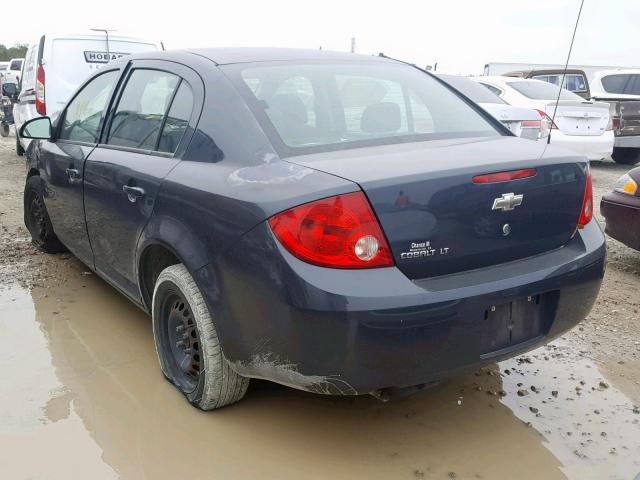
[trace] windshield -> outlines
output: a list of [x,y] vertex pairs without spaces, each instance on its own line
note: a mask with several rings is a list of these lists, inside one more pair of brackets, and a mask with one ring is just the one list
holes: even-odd
[[473,101],[477,103],[507,104],[507,103],[488,89],[474,81],[464,77],[453,75],[439,75],[440,78],[458,90]]
[[228,65],[223,68],[234,80],[263,128],[281,154],[298,154],[375,145],[447,138],[490,136],[500,135],[489,120],[431,76],[410,66],[390,62],[298,63],[289,62],[277,64],[266,63]]
[[[507,82],[507,85],[514,89],[523,95],[531,99],[538,100],[556,100],[560,90],[558,86],[541,81],[532,80],[530,81]],[[560,100],[571,100],[584,101],[583,98],[567,90],[563,89],[561,91]]]

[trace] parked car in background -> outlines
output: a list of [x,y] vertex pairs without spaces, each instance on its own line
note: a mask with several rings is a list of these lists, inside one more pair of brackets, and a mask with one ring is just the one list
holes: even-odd
[[28,144],[28,140],[19,138],[18,132],[22,124],[33,118],[44,115],[52,117],[64,106],[70,96],[86,77],[112,60],[134,53],[159,50],[161,45],[152,41],[111,35],[107,38],[104,34],[45,34],[40,37],[39,41],[31,45],[27,51],[18,103],[14,106],[14,116],[16,127],[16,150],[20,156]]
[[4,75],[5,81],[12,83],[19,84],[24,59],[20,58],[14,58],[9,61],[8,66]]
[[437,76],[456,89],[464,95],[476,103],[507,127],[511,132],[518,136],[532,140],[537,140],[546,138],[549,133],[546,122],[542,121],[539,114],[534,110],[527,108],[512,106],[486,88],[467,77],[439,74]]
[[636,167],[620,178],[616,184],[613,192],[603,196],[600,207],[602,215],[605,217],[606,223],[605,232],[613,238],[636,250],[640,250],[640,190],[638,186],[640,185],[640,167]]
[[515,137],[483,109],[419,68],[386,58],[312,50],[262,49],[214,49],[140,54],[116,60],[94,74],[81,86],[53,124],[47,116],[24,123],[21,135],[39,140],[26,151],[25,222],[35,244],[49,253],[65,248],[152,315],[156,349],[163,374],[196,408],[213,409],[238,401],[245,394],[250,378],[262,378],[316,393],[350,395],[370,393],[384,399],[395,389],[418,389],[468,367],[472,369],[527,351],[564,333],[587,316],[598,294],[605,267],[605,238],[593,216],[590,166],[583,155]]
[[580,96],[585,99],[589,100],[591,96],[589,85],[586,74],[583,70],[575,69],[567,69],[565,74],[565,69],[544,69],[540,70],[526,70],[507,72],[502,76],[541,80],[559,86],[562,82],[564,76],[564,82],[562,87]]
[[[551,143],[585,155],[590,160],[599,160],[611,156],[614,144],[614,137],[609,103],[587,101],[575,94],[552,84],[538,80],[498,76],[484,76],[472,78],[512,105],[535,109],[550,128]],[[555,121],[551,121],[555,111]],[[556,108],[558,96],[560,100]]]
[[9,62],[0,62],[0,79],[4,78],[5,75],[8,67],[9,66]]
[[633,165],[640,161],[640,69],[619,69],[617,70],[607,70],[596,73],[591,83],[592,99],[608,102],[611,104],[618,119],[614,126],[615,144],[612,156],[617,163]]

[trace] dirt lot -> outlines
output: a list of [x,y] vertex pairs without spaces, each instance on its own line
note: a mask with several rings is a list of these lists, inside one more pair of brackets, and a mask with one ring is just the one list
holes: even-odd
[[[640,469],[640,254],[610,239],[608,272],[595,308],[581,326],[554,343],[522,357],[500,363],[400,401],[383,404],[369,397],[339,398],[316,396],[265,382],[254,382],[242,403],[218,412],[202,413],[189,406],[162,377],[156,361],[149,318],[69,254],[52,256],[38,253],[29,242],[22,220],[23,159],[15,155],[15,138],[0,139],[0,478],[14,479],[131,478],[265,478],[290,479],[324,478],[411,479],[421,478],[522,479],[633,479]],[[596,203],[626,169],[609,162],[593,163]]]

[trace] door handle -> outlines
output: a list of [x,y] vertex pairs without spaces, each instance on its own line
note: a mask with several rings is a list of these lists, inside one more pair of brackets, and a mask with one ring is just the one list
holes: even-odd
[[72,181],[81,179],[80,172],[76,169],[71,168],[67,168],[65,171],[70,181],[71,180]]
[[130,202],[134,203],[136,202],[138,198],[142,198],[145,194],[145,192],[143,188],[133,186],[125,185],[123,185],[122,189],[127,195]]

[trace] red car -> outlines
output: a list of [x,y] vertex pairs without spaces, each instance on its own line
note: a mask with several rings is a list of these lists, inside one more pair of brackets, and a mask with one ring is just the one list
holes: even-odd
[[638,186],[640,183],[640,166],[631,170],[620,178],[614,187],[614,191],[603,197],[601,203],[601,212],[606,220],[606,225],[605,232],[613,238],[636,250],[640,250],[640,190]]

